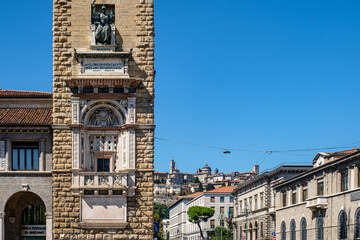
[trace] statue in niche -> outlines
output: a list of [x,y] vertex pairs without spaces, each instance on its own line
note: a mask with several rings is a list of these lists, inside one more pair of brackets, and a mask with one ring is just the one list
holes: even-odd
[[96,11],[95,0],[92,4],[92,24],[95,24],[95,34],[96,44],[110,45],[111,43],[111,27],[110,25],[114,23],[114,18],[115,16],[112,9],[109,13],[107,13],[105,4],[102,6],[100,11]]
[[110,109],[106,108],[101,108],[97,110],[96,110],[94,114],[90,117],[89,122],[90,125],[99,126],[110,126],[119,125],[119,123],[118,119],[115,115]]

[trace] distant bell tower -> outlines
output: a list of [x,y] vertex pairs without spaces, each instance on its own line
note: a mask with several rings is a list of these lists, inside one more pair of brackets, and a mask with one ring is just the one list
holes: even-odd
[[154,108],[154,21],[153,0],[90,0],[54,0],[53,7],[53,178],[53,239],[153,239],[153,206]]
[[171,158],[170,165],[170,174],[173,174],[175,169],[175,163],[174,158]]

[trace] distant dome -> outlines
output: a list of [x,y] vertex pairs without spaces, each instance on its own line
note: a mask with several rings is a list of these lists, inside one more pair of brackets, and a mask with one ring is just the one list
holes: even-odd
[[202,172],[210,172],[211,174],[211,166],[210,168],[207,164],[207,162],[203,168],[202,167]]

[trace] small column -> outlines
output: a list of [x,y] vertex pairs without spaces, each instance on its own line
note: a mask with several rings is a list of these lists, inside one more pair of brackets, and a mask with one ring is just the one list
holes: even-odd
[[4,212],[0,212],[0,240],[5,240],[5,214]]
[[6,139],[6,149],[5,164],[5,168],[7,171],[11,171],[12,170],[11,157],[12,159],[11,143],[10,139]]
[[45,171],[46,167],[45,169],[45,160],[46,152],[45,147],[46,149],[45,144],[45,139],[40,139],[40,147],[39,164],[39,171]]
[[46,240],[52,240],[52,216],[51,212],[48,212],[45,214],[46,218]]
[[299,202],[303,202],[304,201],[303,196],[303,186],[301,185],[299,185],[299,186],[298,190],[299,189],[298,193],[299,195],[298,200],[299,198]]
[[353,171],[353,176],[354,182],[353,184],[354,188],[358,188],[359,186],[359,168],[358,166],[354,166]]

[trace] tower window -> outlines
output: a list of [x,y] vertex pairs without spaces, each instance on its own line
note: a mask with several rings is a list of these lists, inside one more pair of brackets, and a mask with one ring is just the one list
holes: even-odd
[[100,172],[109,172],[110,170],[110,160],[108,159],[97,159],[97,171]]

